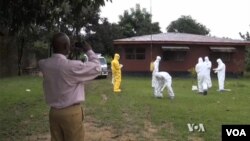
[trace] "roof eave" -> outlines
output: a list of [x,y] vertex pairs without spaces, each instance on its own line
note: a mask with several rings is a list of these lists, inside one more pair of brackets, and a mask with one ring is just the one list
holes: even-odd
[[203,42],[187,41],[151,41],[153,42],[149,41],[113,41],[114,46],[115,45],[130,44],[152,44],[150,43],[155,44],[168,44],[185,45],[218,45],[233,46],[231,45],[238,46],[250,46],[250,42],[241,42],[243,43],[239,42]]

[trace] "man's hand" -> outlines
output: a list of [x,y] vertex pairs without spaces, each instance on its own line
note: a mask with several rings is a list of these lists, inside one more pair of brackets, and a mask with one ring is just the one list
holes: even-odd
[[86,52],[92,49],[91,45],[87,42],[85,41],[83,41],[83,51]]

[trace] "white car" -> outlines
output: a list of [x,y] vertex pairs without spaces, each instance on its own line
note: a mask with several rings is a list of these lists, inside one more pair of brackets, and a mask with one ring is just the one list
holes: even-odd
[[99,76],[101,76],[107,78],[108,74],[108,67],[107,62],[105,58],[99,54],[98,53],[98,57],[101,65],[101,72]]

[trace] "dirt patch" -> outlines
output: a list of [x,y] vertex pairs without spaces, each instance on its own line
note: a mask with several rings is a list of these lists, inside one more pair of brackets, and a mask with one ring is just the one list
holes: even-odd
[[200,137],[194,136],[189,136],[188,139],[188,141],[204,141],[204,139]]
[[130,133],[128,129],[127,131],[126,129],[121,132],[119,132],[112,127],[110,126],[104,126],[100,127],[100,123],[96,120],[91,117],[86,117],[85,120],[86,120],[85,127],[86,131],[85,134],[85,140],[88,141],[137,141],[137,137],[136,134]]
[[29,136],[24,139],[27,141],[50,141],[50,134],[48,133],[44,134],[42,134]]
[[[174,129],[173,124],[169,123],[167,124],[165,123],[158,127],[154,125],[149,121],[145,121],[144,124],[144,129],[139,130],[137,133],[132,132],[130,128],[134,128],[132,127],[127,127],[124,129],[118,131],[112,127],[110,126],[102,126],[101,123],[91,117],[87,116],[86,118],[85,116],[85,125],[84,123],[85,129],[85,140],[88,141],[136,141],[140,140],[157,141],[166,141],[166,139],[163,139],[159,136],[157,134],[161,129],[167,130],[167,133],[171,133],[169,137],[171,138],[171,134],[175,133],[174,132]],[[29,136],[24,140],[28,141],[50,141],[50,135],[51,134],[47,133],[46,134],[42,134]],[[198,138],[193,137],[191,138],[190,136],[189,141],[204,141],[202,140],[194,140]],[[169,139],[169,141],[172,140],[172,139]]]
[[[144,137],[146,140],[155,141],[175,141],[176,139],[176,133],[174,128],[173,123],[170,122],[166,123],[162,123],[161,126],[157,126],[153,124],[149,121],[145,121],[144,124],[145,131],[143,133]],[[165,135],[166,133],[167,135],[167,139],[165,138],[161,138],[163,137],[158,135],[160,131],[163,131]]]
[[98,127],[98,123],[92,122],[86,122],[85,125],[85,140],[90,141],[105,141],[109,139],[111,139],[116,136],[115,135],[114,136],[112,127]]
[[103,105],[107,102],[108,98],[105,94],[102,94],[101,97],[101,104]]
[[144,137],[149,139],[150,138],[153,136],[154,136],[154,133],[155,135],[158,131],[158,127],[157,129],[154,125],[153,126],[151,122],[147,121],[145,121],[144,123],[144,127],[145,131],[144,129],[143,134]]
[[[124,131],[124,133],[117,133],[117,131],[111,127],[107,126],[101,127],[100,126],[99,122],[98,122],[91,117],[85,117],[85,125],[84,123],[85,129],[85,140],[88,141],[137,141],[135,134],[134,134]],[[50,141],[50,134],[48,133],[44,134],[41,134],[37,135],[27,136],[25,139],[25,141]]]

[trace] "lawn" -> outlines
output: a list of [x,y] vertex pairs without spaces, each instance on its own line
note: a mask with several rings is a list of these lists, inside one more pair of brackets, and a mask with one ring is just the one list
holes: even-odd
[[[95,80],[86,85],[86,102],[84,103],[86,116],[87,118],[86,122],[95,120],[97,124],[98,128],[108,127],[112,127],[113,137],[109,140],[119,140],[124,135],[129,136],[135,140],[141,141],[148,140],[171,141],[201,140],[210,141],[217,141],[221,140],[221,124],[250,124],[250,108],[249,104],[250,96],[248,91],[250,86],[247,79],[227,79],[225,86],[233,91],[222,93],[217,92],[217,80],[213,77],[213,87],[209,92],[207,96],[197,94],[191,90],[193,79],[173,78],[173,87],[176,97],[173,101],[169,100],[165,90],[163,99],[156,99],[152,96],[151,77],[134,77],[124,76],[122,83],[122,91],[119,95],[112,92],[112,86],[109,79],[101,79]],[[42,79],[38,77],[15,77],[11,78],[0,79],[0,135],[0,139],[17,140],[24,140],[25,137],[38,134],[48,133],[48,108],[44,101],[42,91]],[[187,123],[198,125],[198,124],[204,124],[205,132],[189,132]],[[28,93],[26,89],[32,90]]]
[[[22,141],[26,136],[30,136],[34,134],[40,133],[44,133],[49,132],[48,123],[48,108],[45,103],[43,97],[42,86],[41,88],[42,83],[41,78],[37,77],[14,77],[8,78],[0,79],[0,136],[0,141],[10,140],[11,141]],[[30,89],[30,92],[26,91],[26,89]]]

